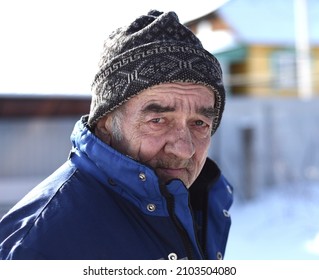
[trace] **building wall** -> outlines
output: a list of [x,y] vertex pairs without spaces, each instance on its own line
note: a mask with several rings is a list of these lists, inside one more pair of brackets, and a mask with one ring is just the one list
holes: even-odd
[[215,54],[223,66],[224,78],[224,82],[228,92],[232,95],[236,96],[240,95],[243,96],[268,97],[297,96],[297,86],[296,67],[294,51],[290,48],[286,48],[258,45],[245,46],[243,45],[226,51],[221,53]]
[[296,98],[229,98],[226,107],[221,126],[212,140],[210,155],[218,162],[226,175],[234,186],[238,195],[244,199],[250,199],[258,196],[260,192],[270,187],[277,187],[282,186],[291,188],[301,182],[305,185],[314,181],[319,182],[319,125],[319,99],[317,98],[307,101],[300,100]]
[[249,45],[246,60],[247,67],[246,65],[247,85],[248,95],[252,95],[263,96],[271,94],[269,88],[271,85],[271,79],[269,55],[273,48],[266,47],[261,45],[257,45],[255,46],[250,46]]
[[312,55],[312,78],[314,85],[314,92],[318,94],[316,95],[319,95],[319,47],[315,47],[317,48],[313,48],[311,55]]
[[67,160],[71,146],[70,137],[76,118],[47,118],[35,117],[24,118],[16,118],[0,119],[0,152],[1,156],[0,167],[0,217],[10,207],[21,198],[30,190]]
[[67,159],[71,147],[70,136],[75,122],[75,118],[19,118],[15,119],[0,120],[0,143],[1,159],[0,178],[17,177],[39,177],[48,175],[56,168]]

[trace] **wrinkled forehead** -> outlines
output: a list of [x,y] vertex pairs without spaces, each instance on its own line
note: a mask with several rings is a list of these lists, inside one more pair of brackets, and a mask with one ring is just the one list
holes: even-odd
[[182,100],[186,100],[191,98],[200,102],[206,102],[211,101],[213,104],[215,100],[215,95],[211,87],[200,84],[189,83],[181,82],[174,83],[166,83],[153,86],[139,93],[136,97],[147,98],[157,98],[160,100],[169,100],[172,98],[176,97]]

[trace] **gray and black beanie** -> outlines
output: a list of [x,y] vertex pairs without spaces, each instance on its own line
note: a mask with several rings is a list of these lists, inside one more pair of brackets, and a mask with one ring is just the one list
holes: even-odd
[[120,28],[113,32],[105,42],[98,72],[95,77],[92,86],[92,99],[89,117],[89,126],[94,127],[99,119],[142,91],[155,85],[173,82],[189,82],[201,84],[210,87],[215,95],[215,104],[216,116],[212,129],[212,135],[216,130],[220,123],[225,103],[225,91],[222,80],[222,71],[219,63],[213,55],[204,49],[200,41],[189,29],[179,22],[178,16],[173,12],[163,13],[152,9],[148,14],[138,18],[128,26]]

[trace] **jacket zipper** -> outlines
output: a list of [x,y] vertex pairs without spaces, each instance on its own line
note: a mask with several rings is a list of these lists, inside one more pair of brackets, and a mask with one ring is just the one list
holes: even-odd
[[[207,244],[206,245],[207,241],[207,226],[208,222],[207,213],[207,209],[206,212],[204,213],[203,214],[203,242],[202,240],[203,244],[203,254],[206,260],[207,258],[208,260]],[[207,208],[207,207],[205,208],[206,210]]]
[[176,227],[181,237],[186,253],[188,259],[190,260],[194,259],[194,254],[191,241],[188,235],[188,234],[178,219],[175,214],[174,208],[175,202],[174,198],[167,190],[165,185],[162,185],[160,189],[161,189],[162,194],[165,198],[167,203],[169,215]]
[[[189,206],[191,210],[194,223],[194,228],[196,243],[202,258],[205,260],[209,259],[208,258],[206,243],[206,234],[201,236],[203,236],[203,244],[200,244],[200,242],[198,238],[198,233],[197,224],[195,223],[194,212],[193,212],[191,204],[189,202]],[[203,230],[206,232],[207,224],[207,218],[200,218],[205,222]],[[207,216],[206,214],[205,216]]]

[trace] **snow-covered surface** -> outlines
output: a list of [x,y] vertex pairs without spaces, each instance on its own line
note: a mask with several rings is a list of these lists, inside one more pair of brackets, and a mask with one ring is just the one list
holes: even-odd
[[257,198],[252,201],[248,202],[239,201],[235,202],[231,210],[233,221],[226,252],[225,259],[232,260],[278,260],[282,259],[289,260],[308,260],[315,259],[319,260],[319,184],[305,184],[295,185],[293,184],[289,186],[272,188],[266,192],[259,194]]

